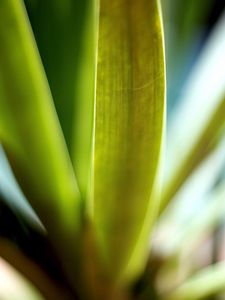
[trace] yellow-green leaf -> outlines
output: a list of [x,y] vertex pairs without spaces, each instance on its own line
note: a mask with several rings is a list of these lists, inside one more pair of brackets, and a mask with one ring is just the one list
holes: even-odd
[[57,246],[58,254],[63,256],[68,265],[74,260],[75,246],[75,237],[79,229],[80,217],[80,197],[72,167],[54,107],[48,85],[35,44],[23,4],[21,0],[1,0],[0,5],[0,129],[0,138],[17,179],[30,202],[48,231],[50,237]]
[[142,268],[146,260],[150,229],[154,220],[158,204],[158,170],[162,143],[165,103],[164,53],[161,21],[158,1],[134,0],[116,0],[112,2],[107,0],[100,0],[100,8],[97,69],[97,85],[95,109],[94,147],[93,156],[94,161],[92,182],[93,196],[90,209],[95,227],[97,241],[106,273],[117,281],[130,279],[137,275]]
[[77,59],[80,61],[79,66],[75,87],[75,95],[73,100],[75,103],[73,120],[72,125],[72,131],[71,154],[72,160],[77,177],[82,196],[89,199],[90,187],[91,163],[92,140],[93,128],[93,119],[95,84],[96,58],[97,21],[97,16],[98,18],[96,0],[88,0],[87,4],[85,20],[83,27],[81,46],[81,51],[82,55]]
[[192,277],[179,286],[173,291],[172,291],[170,295],[166,294],[164,299],[169,300],[192,300],[205,299],[210,296],[225,290],[225,262],[221,262],[214,265],[210,265],[210,266],[206,268],[201,270]]
[[40,0],[35,2],[29,0],[25,0],[30,20],[41,56],[46,72],[56,108],[68,148],[74,168],[81,194],[85,198],[89,186],[90,166],[92,135],[93,117],[94,87],[96,40],[96,0],[52,0],[44,1]]

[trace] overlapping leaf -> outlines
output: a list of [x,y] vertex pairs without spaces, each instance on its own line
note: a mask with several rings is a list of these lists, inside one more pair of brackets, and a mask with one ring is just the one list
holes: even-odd
[[64,256],[67,266],[73,261],[76,247],[75,242],[75,237],[79,230],[80,216],[80,197],[75,178],[54,107],[49,89],[31,31],[22,1],[14,0],[2,0],[0,4],[0,121],[0,138],[16,177],[28,199],[46,227],[52,240],[57,246],[58,254]]
[[210,265],[210,266],[202,270],[197,273],[192,277],[178,287],[170,295],[166,294],[165,299],[174,300],[190,300],[194,299],[196,300],[201,299],[205,299],[210,296],[217,294],[217,293],[225,290],[225,265],[223,261],[214,265]]
[[35,2],[29,0],[25,0],[31,23],[40,53],[46,72],[56,108],[75,171],[81,192],[85,198],[89,182],[92,133],[93,117],[94,87],[96,33],[96,4],[94,0],[56,0],[58,1],[51,0],[45,1],[39,0]]
[[118,281],[132,278],[138,274],[145,262],[150,229],[154,220],[158,204],[158,172],[162,142],[165,105],[164,101],[165,89],[163,41],[159,7],[157,1],[133,0],[118,0],[111,2],[107,0],[100,0],[100,7],[98,50],[97,75],[97,87],[95,109],[94,154],[93,180],[92,185],[93,191],[92,214],[100,253],[103,258],[105,269],[111,277]]

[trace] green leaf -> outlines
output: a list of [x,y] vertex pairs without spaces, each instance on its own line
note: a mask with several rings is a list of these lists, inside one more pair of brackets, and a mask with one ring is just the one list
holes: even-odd
[[94,111],[95,83],[96,61],[97,27],[98,22],[97,3],[99,1],[93,0],[88,0],[87,11],[82,35],[81,48],[81,53],[78,58],[80,62],[77,71],[77,79],[75,85],[75,95],[74,99],[75,103],[75,112],[73,120],[71,152],[72,161],[77,175],[79,185],[82,195],[86,196],[89,202],[90,192],[91,160],[92,145],[93,137],[93,119]]
[[75,103],[74,98],[75,94],[76,82],[79,78],[79,69],[82,64],[82,44],[83,34],[85,27],[88,4],[91,0],[60,0],[36,1],[24,0],[28,11],[29,17],[41,57],[45,68],[49,83],[53,96],[56,108],[68,147],[70,148],[72,141],[72,134],[73,118],[75,111]]
[[223,71],[225,67],[224,59],[225,43],[224,37],[225,29],[225,15],[223,14],[206,45],[205,48],[198,61],[183,92],[183,96],[181,100],[181,106],[177,109],[175,118],[168,135],[168,160],[169,162],[165,185],[165,191],[160,210],[162,212],[173,197],[180,188],[187,178],[193,171],[206,157],[215,147],[220,140],[225,124],[225,77]]
[[22,1],[14,0],[2,0],[0,4],[0,121],[0,139],[16,177],[22,189],[46,228],[52,241],[56,246],[58,253],[69,269],[74,259],[76,248],[76,236],[79,232],[80,220],[80,197],[72,167],[54,107],[47,82],[29,24]]
[[58,115],[73,164],[82,196],[86,196],[89,181],[90,171],[90,164],[92,135],[93,117],[94,89],[95,59],[96,45],[95,46],[96,34],[96,6],[94,0],[51,0],[45,1],[39,0],[35,2],[29,0],[25,0],[31,23],[40,53],[47,75]]
[[100,7],[97,73],[97,87],[95,109],[95,120],[92,189],[93,187],[92,202],[90,207],[98,245],[105,270],[109,276],[118,281],[129,280],[137,275],[143,267],[146,260],[150,230],[154,221],[158,205],[158,194],[159,190],[158,181],[158,173],[163,134],[165,105],[165,88],[164,53],[160,9],[157,1],[134,0],[130,1],[117,0],[112,3],[107,0],[100,0]]
[[165,299],[170,300],[193,300],[204,299],[209,296],[225,290],[225,263],[221,262],[210,266],[200,271],[190,278],[180,286],[173,291],[170,295],[166,294]]

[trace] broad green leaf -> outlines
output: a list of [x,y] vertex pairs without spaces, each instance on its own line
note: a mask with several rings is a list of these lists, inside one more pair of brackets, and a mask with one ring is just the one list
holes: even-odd
[[183,92],[181,102],[181,106],[177,109],[175,118],[168,136],[168,159],[169,163],[165,186],[165,192],[161,206],[161,213],[164,209],[170,200],[180,188],[186,179],[199,164],[217,144],[225,124],[225,77],[223,71],[225,67],[224,57],[225,45],[225,15],[223,15],[220,20],[207,43],[203,52],[197,63]]
[[95,120],[92,187],[93,193],[91,212],[98,245],[103,263],[103,267],[110,277],[117,281],[129,280],[137,275],[143,267],[146,260],[149,236],[156,213],[159,200],[158,172],[163,134],[165,103],[164,53],[160,9],[157,1],[134,0],[130,1],[118,0],[111,2],[107,0],[100,0],[100,8],[97,69],[97,85],[95,109]]
[[40,53],[46,71],[56,108],[75,171],[82,196],[86,196],[89,181],[92,133],[93,117],[95,57],[96,13],[95,4],[95,0],[50,0],[46,1],[38,0],[34,2],[29,0],[25,0],[29,16]]
[[49,89],[32,34],[22,1],[14,0],[2,0],[0,4],[0,118],[0,139],[19,184],[49,233],[50,237],[55,245],[59,256],[64,258],[65,264],[71,265],[74,260],[74,256],[77,246],[75,240],[80,224],[80,197],[72,167],[54,107]]
[[169,300],[191,300],[206,299],[207,297],[225,290],[225,262],[221,262],[214,265],[210,265],[210,266],[200,271],[181,285],[174,290],[170,295],[166,294],[164,299]]

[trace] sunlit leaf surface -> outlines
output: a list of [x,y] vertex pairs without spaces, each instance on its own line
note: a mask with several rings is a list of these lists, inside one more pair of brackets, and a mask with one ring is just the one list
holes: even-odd
[[79,194],[75,178],[54,107],[49,89],[37,51],[22,1],[14,0],[2,0],[0,4],[0,121],[0,139],[18,181],[22,189],[48,231],[51,239],[57,246],[58,255],[63,256],[69,266],[73,260],[76,247],[75,242],[75,236],[78,231],[80,219]]
[[157,1],[134,0],[130,1],[118,0],[111,2],[107,0],[100,0],[100,7],[97,74],[97,92],[95,110],[94,154],[93,185],[93,203],[92,211],[98,244],[105,268],[110,276],[118,281],[136,276],[142,268],[145,261],[150,230],[154,219],[158,204],[158,195],[157,174],[159,165],[163,131],[165,82],[164,75],[164,57],[160,13]]

